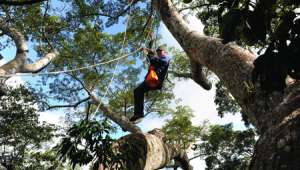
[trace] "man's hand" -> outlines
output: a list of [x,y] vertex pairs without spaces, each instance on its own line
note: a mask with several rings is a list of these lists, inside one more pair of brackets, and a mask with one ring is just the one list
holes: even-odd
[[143,47],[142,46],[141,51],[149,52],[147,51],[152,51],[152,50],[148,48]]

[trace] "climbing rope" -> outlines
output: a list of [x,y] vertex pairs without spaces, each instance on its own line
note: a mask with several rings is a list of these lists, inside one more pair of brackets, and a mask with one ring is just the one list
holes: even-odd
[[[121,47],[121,48],[120,52],[121,56],[124,50],[126,40],[127,36],[127,28],[129,23],[131,11],[131,6],[133,2],[132,0],[131,3],[129,5],[129,11],[125,26],[123,41]],[[108,93],[108,89],[109,90],[112,83],[114,79],[116,72],[117,69],[119,65],[119,61],[121,60],[118,60],[114,69],[112,77],[108,85],[104,94],[103,98],[105,98]],[[102,103],[100,100],[99,103],[93,115],[95,115],[98,111]],[[137,49],[139,50],[142,48]]]
[[107,61],[106,61],[99,63],[78,68],[66,70],[58,71],[43,73],[18,73],[12,74],[0,75],[0,77],[5,77],[22,76],[33,76],[50,75],[55,75],[65,73],[69,73],[73,72],[90,68],[92,68],[96,67],[100,65],[103,65],[111,63],[115,61],[119,61],[120,60],[136,53],[140,51],[141,49],[141,47],[132,52],[121,56],[117,58]]

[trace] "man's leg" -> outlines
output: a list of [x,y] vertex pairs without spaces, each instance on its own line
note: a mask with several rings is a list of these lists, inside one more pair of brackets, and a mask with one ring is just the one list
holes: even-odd
[[145,115],[143,114],[144,108],[144,93],[145,93],[151,89],[146,85],[146,83],[145,82],[141,83],[136,89],[135,87],[134,94],[134,116],[129,120],[132,121],[136,121],[138,119],[143,117]]

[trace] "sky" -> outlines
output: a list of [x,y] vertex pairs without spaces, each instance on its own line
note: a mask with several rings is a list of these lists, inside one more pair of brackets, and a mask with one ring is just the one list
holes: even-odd
[[[204,90],[198,85],[191,80],[183,81],[172,80],[175,81],[175,87],[173,91],[176,97],[182,99],[181,104],[184,105],[189,106],[194,112],[195,117],[191,120],[194,125],[200,125],[203,121],[208,120],[212,124],[220,124],[233,123],[234,129],[244,129],[245,127],[241,119],[240,114],[232,115],[226,115],[222,118],[218,117],[216,107],[214,103],[215,87],[209,91]],[[161,117],[154,115],[148,115],[142,122],[138,124],[144,132],[151,130],[154,128],[161,128],[165,124],[169,117]],[[55,124],[61,124],[65,115],[63,112],[58,110],[59,111],[52,111],[40,112],[40,120]],[[173,37],[163,23],[162,23],[160,27],[159,32],[162,36],[162,43],[179,48],[181,48],[180,46]],[[186,18],[191,27],[196,30],[202,32],[203,26],[200,21],[193,16],[189,15]],[[28,79],[17,76],[12,78],[7,83],[13,86],[17,84],[24,84]],[[194,169],[201,170],[205,169],[205,165],[204,161],[199,161],[199,159],[194,159],[191,163],[194,167]],[[0,52],[6,56],[14,56],[13,50],[6,51]],[[7,60],[0,60],[0,65],[1,65],[11,58],[4,58]],[[191,157],[193,153],[190,152],[189,154]]]

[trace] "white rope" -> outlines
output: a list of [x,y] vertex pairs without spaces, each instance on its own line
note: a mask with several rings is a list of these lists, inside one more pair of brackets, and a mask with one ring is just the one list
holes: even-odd
[[[120,52],[120,54],[122,54],[124,50],[126,38],[127,38],[127,29],[130,18],[131,8],[131,6],[133,2],[132,0],[131,3],[129,5],[129,11],[128,18],[127,18],[124,30],[124,35],[122,44]],[[108,93],[108,91],[114,79],[116,72],[117,69],[119,64],[119,60],[118,60],[114,69],[112,78],[111,79],[104,94],[103,98],[105,98]],[[100,100],[99,103],[93,115],[95,115],[98,111],[102,103]],[[137,49],[139,50],[142,48]]]
[[55,75],[64,73],[68,73],[73,72],[90,68],[97,67],[97,66],[107,64],[115,61],[119,61],[119,60],[127,57],[140,51],[141,47],[132,52],[121,56],[117,58],[108,61],[100,62],[102,63],[98,63],[91,65],[90,65],[83,67],[73,69],[58,71],[43,73],[18,73],[12,74],[0,75],[0,77],[5,77],[22,76],[33,76],[50,75]]

